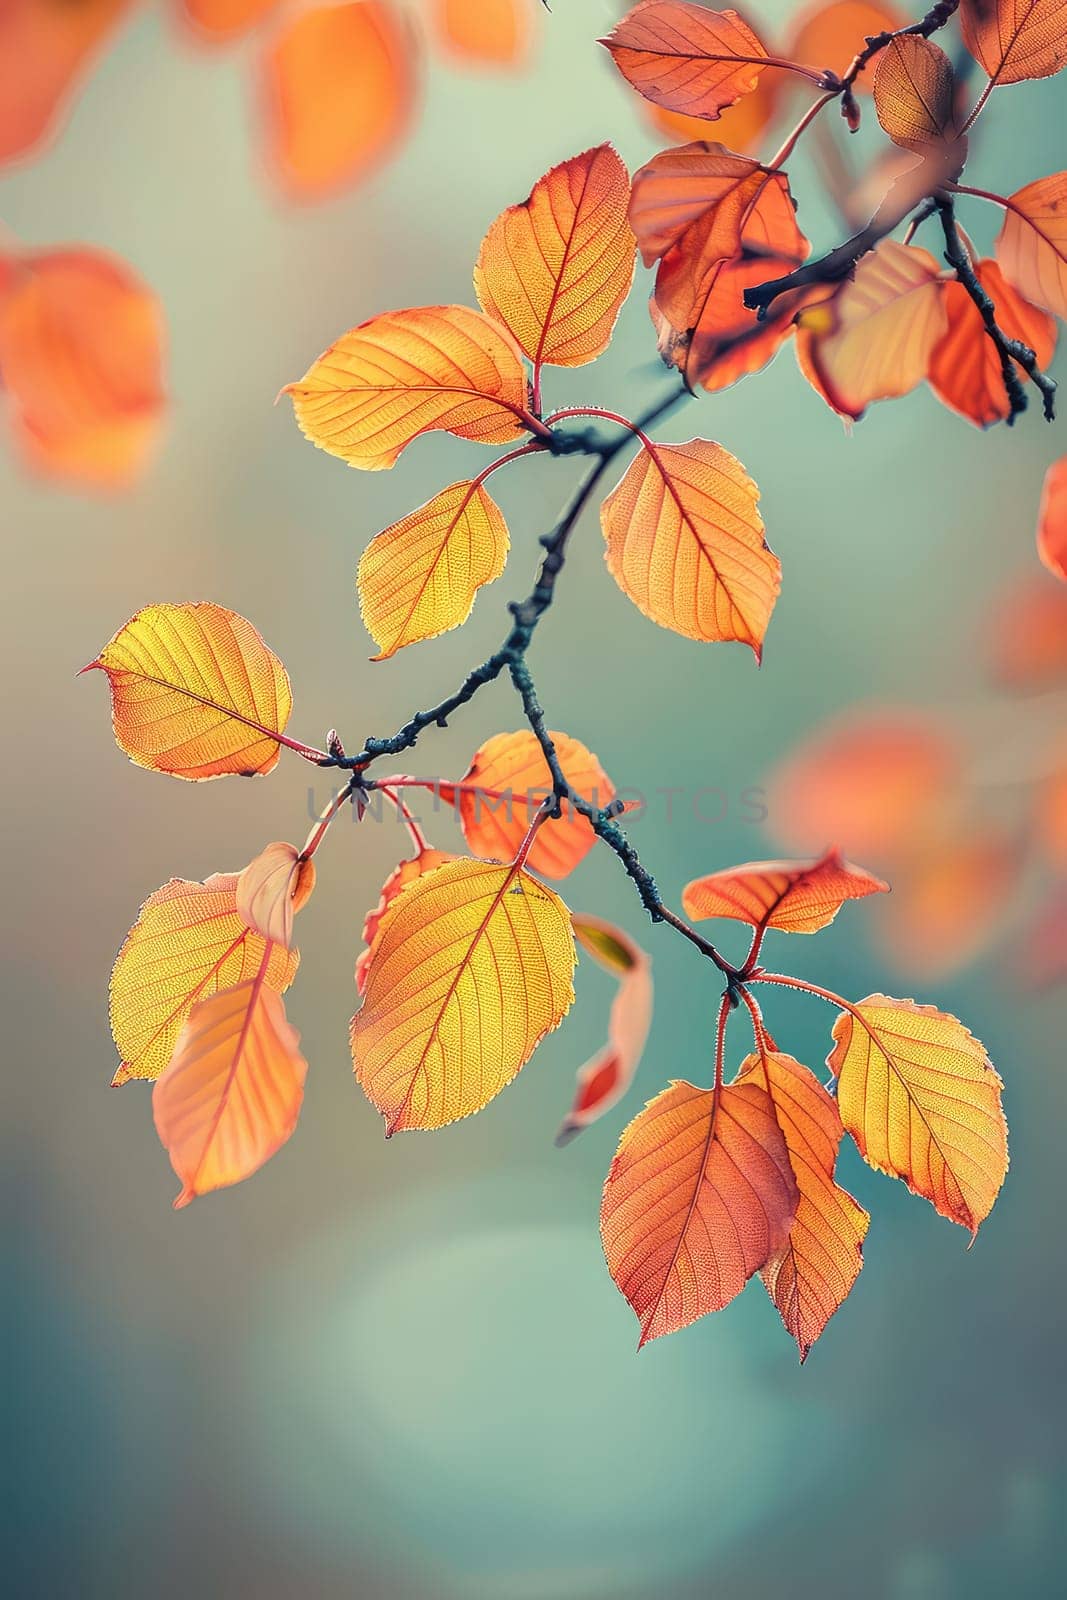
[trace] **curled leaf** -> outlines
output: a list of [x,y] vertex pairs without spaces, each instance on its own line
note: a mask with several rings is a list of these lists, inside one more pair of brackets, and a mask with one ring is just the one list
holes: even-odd
[[278,761],[281,735],[291,712],[292,698],[286,669],[246,618],[212,603],[198,602],[147,606],[122,627],[84,671],[100,668],[109,677],[115,738],[135,764],[192,781],[236,773],[245,776],[270,773]]
[[1026,185],[1010,197],[1003,224],[995,246],[997,259],[1006,278],[1027,299],[1061,318],[1067,318],[1067,172],[1062,172]]
[[633,1080],[646,1042],[652,1014],[653,992],[650,958],[622,929],[598,917],[571,915],[577,941],[617,978],[619,986],[611,1007],[607,1044],[578,1070],[574,1101],[556,1136],[557,1147],[569,1143],[580,1131],[600,1118],[623,1097]]
[[249,928],[267,940],[287,948],[291,946],[294,913],[306,903],[314,888],[316,872],[313,860],[302,858],[294,846],[284,842],[276,842],[266,847],[238,876],[236,890],[237,913]]
[[[956,281],[948,281],[942,289],[948,327],[932,352],[928,380],[939,400],[982,428],[1011,415],[998,352],[985,330],[982,316],[964,285]],[[1016,339],[1034,351],[1039,367],[1046,368],[1055,350],[1057,331],[1053,319],[1024,299],[1008,284],[995,260],[981,260],[975,263],[976,277],[995,304],[998,325],[1009,338]]]
[[573,1001],[574,940],[567,909],[555,893],[521,869],[460,858],[418,878],[384,913],[372,947],[363,1006],[351,1022],[351,1042],[356,1078],[385,1119],[387,1132],[436,1128],[480,1110],[518,1073],[544,1035],[558,1025]]
[[387,659],[408,644],[435,637],[467,621],[478,589],[501,575],[509,547],[508,528],[496,503],[476,479],[451,484],[418,509],[374,537],[360,559],[357,583],[363,621],[380,648],[375,660]]
[[354,466],[369,470],[390,468],[408,443],[424,432],[440,429],[485,444],[508,443],[523,434],[528,384],[518,348],[508,333],[480,313],[463,306],[437,306],[382,314],[343,335],[315,362],[300,381],[287,386],[300,429],[312,443]]
[[664,109],[712,120],[757,85],[766,51],[760,40],[734,10],[715,11],[680,0],[641,0],[602,42],[606,46],[623,76],[645,97]]
[[508,328],[535,366],[547,363],[571,368],[592,361],[606,349],[634,274],[634,242],[627,216],[630,187],[626,168],[610,145],[604,144],[560,164],[539,179],[525,202],[508,208],[491,226],[481,247],[473,278],[479,301],[486,313]]
[[840,1015],[833,1028],[834,1047],[827,1061],[838,1081],[838,1100],[842,1121],[870,1166],[904,1180],[911,1191],[929,1200],[940,1214],[975,1233],[992,1207],[1008,1169],[1007,1130],[1001,1105],[1001,1081],[981,1045],[957,1019],[932,1007],[875,994]]
[[719,444],[695,439],[681,445],[646,444],[600,509],[609,569],[624,593],[652,620],[684,636],[705,641],[738,640],[748,644],[759,660],[766,627],[780,587],[780,563],[765,543],[757,488],[739,461]]
[[843,859],[838,850],[831,850],[813,862],[768,861],[751,863],[694,880],[683,889],[682,902],[686,915],[695,920],[717,917],[742,921],[757,929],[776,929],[787,932],[813,934],[830,924],[846,901],[889,890],[888,884]]

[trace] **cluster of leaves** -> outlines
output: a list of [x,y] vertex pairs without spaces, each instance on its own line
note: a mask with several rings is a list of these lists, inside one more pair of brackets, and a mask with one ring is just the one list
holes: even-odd
[[[610,1272],[638,1316],[643,1343],[727,1304],[758,1272],[803,1358],[858,1278],[868,1215],[835,1180],[838,1149],[848,1133],[869,1165],[896,1177],[973,1235],[990,1211],[1008,1168],[1000,1076],[962,1022],[930,1007],[876,993],[856,1002],[761,964],[767,935],[818,933],[849,900],[880,894],[888,885],[832,850],[814,859],[751,863],[696,879],[683,890],[684,918],[668,908],[617,820],[626,809],[593,752],[548,726],[526,656],[565,563],[569,536],[618,455],[636,445],[635,457],[600,505],[607,566],[624,593],[652,620],[694,640],[745,642],[758,657],[780,581],[747,472],[722,445],[705,439],[663,445],[649,431],[688,391],[674,390],[635,422],[595,405],[542,410],[543,368],[584,366],[607,347],[642,241],[668,285],[702,282],[710,263],[758,290],[778,265],[802,272],[806,250],[779,162],[762,166],[701,145],[700,168],[715,194],[696,203],[687,151],[656,159],[632,184],[613,149],[603,144],[555,167],[488,229],[473,276],[480,307],[436,306],[387,313],[345,333],[288,389],[300,427],[316,445],[361,470],[391,468],[411,441],[433,429],[506,450],[475,478],[453,484],[371,541],[359,565],[361,610],[382,659],[464,622],[477,590],[503,570],[509,533],[484,481],[516,458],[585,455],[591,463],[544,547],[533,591],[509,607],[513,624],[502,646],[438,703],[350,756],[332,729],[321,750],[287,735],[292,693],[283,665],[245,619],[209,603],[149,607],[124,625],[91,665],[108,676],[117,742],[137,764],[189,780],[269,773],[284,749],[347,778],[302,846],[272,843],[239,873],[166,885],[147,900],[118,957],[112,982],[112,1022],[122,1062],[116,1081],[151,1078],[156,1125],[182,1184],[177,1204],[248,1177],[288,1139],[297,1118],[307,1068],[281,998],[297,971],[293,918],[314,888],[316,853],[340,810],[386,802],[407,822],[413,853],[394,867],[364,925],[350,1038],[356,1078],[392,1133],[441,1127],[481,1109],[507,1085],[571,1008],[578,944],[619,979],[605,1048],[583,1068],[558,1137],[564,1143],[620,1099],[634,1076],[651,1020],[650,960],[628,935],[597,917],[572,915],[555,888],[599,841],[617,855],[654,923],[665,923],[708,961],[722,991],[709,1048],[711,1086],[673,1082],[625,1129],[604,1188],[601,1227]],[[371,772],[380,760],[406,752],[500,675],[512,680],[527,726],[487,740],[457,780]],[[829,1088],[772,1040],[756,997],[762,985],[786,986],[835,1006]],[[732,53],[685,63],[653,61],[642,86],[673,80],[717,84],[722,104],[756,84],[765,53],[715,13],[700,11],[701,27],[733,31]],[[847,274],[828,283],[812,274],[785,292],[809,342],[837,338]],[[429,788],[454,808],[470,854],[454,855],[429,843],[404,797]],[[730,963],[695,924],[724,917],[749,926],[752,940],[741,964]],[[645,0],[612,37],[616,55],[634,72],[632,28],[695,8]],[[727,1023],[740,1010],[751,1024],[751,1048],[732,1077],[726,1074]],[[742,364],[756,341],[785,337],[776,314],[738,335]],[[854,116],[851,80],[820,71],[820,89]],[[814,304],[829,324],[812,327],[810,291],[830,289]],[[669,162],[687,157],[677,185]]]
[[[522,0],[352,0],[307,5],[279,0],[177,0],[174,9],[186,35],[214,48],[263,32],[263,43],[255,68],[257,105],[261,108],[265,154],[272,177],[290,198],[313,201],[361,179],[394,152],[413,127],[419,102],[423,23],[445,55],[472,66],[512,67],[524,59],[536,21],[536,8]],[[82,0],[69,6],[53,0],[9,0],[0,11],[0,165],[32,154],[55,131],[83,77],[120,24],[137,9],[137,0]]]

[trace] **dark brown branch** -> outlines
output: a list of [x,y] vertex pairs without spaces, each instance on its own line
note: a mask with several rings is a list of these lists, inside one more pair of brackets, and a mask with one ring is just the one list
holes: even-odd
[[936,204],[945,238],[945,258],[981,315],[986,333],[997,351],[1010,410],[1006,420],[1010,426],[1027,408],[1028,398],[1018,368],[1022,368],[1041,393],[1045,419],[1051,422],[1055,419],[1056,383],[1039,368],[1034,351],[1023,343],[1008,336],[997,323],[995,304],[981,283],[958,230],[953,200],[939,197]]

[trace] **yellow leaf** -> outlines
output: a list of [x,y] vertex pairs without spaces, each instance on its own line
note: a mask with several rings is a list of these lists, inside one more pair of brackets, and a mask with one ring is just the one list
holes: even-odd
[[363,621],[380,648],[375,660],[385,660],[407,644],[432,638],[461,625],[469,616],[477,589],[501,576],[509,547],[508,530],[499,508],[477,480],[454,483],[416,510],[376,536],[362,555],[357,578]]
[[[117,957],[111,977],[110,1002],[111,1029],[122,1061],[113,1081],[117,1085],[136,1079],[155,1080],[169,1063],[178,1036],[193,1004],[223,989],[239,985],[258,971],[266,950],[266,940],[250,930],[236,910],[237,874],[218,874],[202,882],[173,879],[147,898]],[[299,953],[276,945],[271,951],[266,974],[267,985],[281,993],[290,986],[298,967]]]
[[350,1026],[355,1076],[385,1119],[388,1136],[399,1130],[437,1128],[481,1109],[517,1074],[543,1036],[558,1025],[573,1001],[572,977],[576,956],[569,914],[559,896],[518,867],[493,865],[461,857],[415,880],[385,912],[372,947],[363,1005]]
[[292,695],[286,670],[252,625],[238,614],[207,602],[147,606],[120,629],[86,670],[104,670],[111,688],[113,725],[117,742],[137,765],[192,781],[229,774],[246,776],[269,773],[277,763],[282,735],[292,709]]
[[1007,1130],[1001,1104],[1001,1081],[981,1045],[957,1019],[934,1008],[875,994],[840,1015],[833,1029],[835,1044],[827,1063],[838,1078],[838,1099],[842,1120],[869,1165],[904,1180],[911,1191],[928,1199],[942,1215],[975,1232],[991,1209],[1008,1169]]

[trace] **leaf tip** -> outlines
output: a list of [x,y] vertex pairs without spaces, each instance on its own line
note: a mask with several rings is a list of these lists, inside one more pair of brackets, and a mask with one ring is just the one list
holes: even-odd
[[187,1207],[196,1197],[196,1192],[186,1185],[172,1202],[174,1211],[179,1211]]

